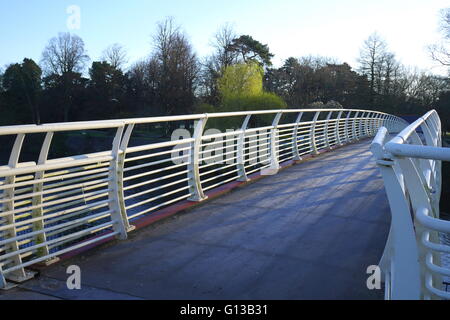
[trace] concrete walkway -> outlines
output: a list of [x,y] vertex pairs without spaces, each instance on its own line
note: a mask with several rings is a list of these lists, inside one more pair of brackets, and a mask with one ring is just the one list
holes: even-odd
[[[383,299],[383,290],[368,290],[366,286],[366,270],[369,265],[377,264],[382,254],[389,227],[389,209],[382,181],[369,151],[369,139],[319,156],[314,159],[286,169],[277,174],[236,189],[230,193],[193,209],[133,233],[127,241],[112,243],[43,270],[40,276],[10,291],[0,293],[0,299],[41,299],[45,298],[66,299]],[[66,267],[73,264],[80,266],[82,273],[82,290],[66,290]]]

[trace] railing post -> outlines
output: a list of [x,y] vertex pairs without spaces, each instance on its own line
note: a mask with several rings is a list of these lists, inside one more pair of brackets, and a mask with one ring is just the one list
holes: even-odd
[[8,288],[8,284],[3,273],[2,267],[0,264],[0,289],[6,289]]
[[303,112],[300,112],[297,117],[294,128],[293,137],[293,160],[296,161],[300,161],[303,159],[302,158],[299,151],[298,144],[298,131],[303,114]]
[[357,119],[360,113],[361,112],[357,111],[353,119],[352,124],[352,141],[355,140],[359,140],[358,134],[356,128],[356,124],[358,120],[359,119]]
[[[425,130],[423,130],[425,135],[425,131],[428,131],[428,139],[426,135],[425,136],[428,141],[430,141],[426,143],[432,143],[434,147],[442,147],[440,120],[438,116],[434,118],[434,115],[438,115],[436,111],[434,114],[430,115],[428,123],[426,120],[424,123]],[[435,196],[438,200],[438,204],[441,196],[442,178],[442,161],[436,160],[434,162],[434,173],[436,186],[436,190]]]
[[442,133],[441,122],[437,112],[435,112],[428,117],[428,121],[433,128],[433,132],[435,133],[436,137],[436,145],[434,146],[441,147],[442,147]]
[[250,120],[251,116],[252,115],[247,115],[245,118],[241,127],[241,133],[239,134],[237,148],[237,166],[239,178],[236,180],[245,182],[250,180],[247,175],[246,173],[245,166],[245,160],[244,158],[245,154],[244,150],[245,142],[245,133],[248,127],[248,124]]
[[349,143],[350,141],[349,130],[348,126],[349,127],[350,116],[352,112],[353,111],[349,111],[346,118],[344,127],[345,129],[345,139],[346,141],[344,142]]
[[361,112],[360,119],[356,120],[357,124],[357,131],[356,129],[357,134],[357,138],[358,140],[363,137],[364,137],[364,133],[363,129],[364,119],[366,113],[365,112]]
[[373,112],[370,118],[368,128],[369,131],[369,135],[373,135],[375,131],[375,122],[378,116],[376,112]]
[[[402,158],[398,157],[396,159],[403,173],[407,187],[413,212],[417,212],[418,209],[422,207],[427,209],[432,214],[434,218],[438,218],[439,214],[429,201],[427,192],[425,186],[415,165],[411,158]],[[425,280],[426,266],[426,250],[424,250],[423,246],[419,246],[418,255],[418,260],[421,274],[420,278]],[[415,221],[415,234],[418,243],[420,243],[424,230],[420,224]],[[440,289],[442,286],[442,280],[440,275],[433,275],[433,286]],[[439,243],[440,241],[439,236],[437,231],[430,231],[430,240],[435,243]],[[432,252],[433,258],[436,263],[440,263],[440,252]],[[423,295],[426,289],[424,282],[421,282],[421,294]]]
[[310,133],[310,145],[312,153],[317,155],[318,153],[316,142],[315,131],[317,121],[320,115],[320,111],[317,111],[312,121]]
[[384,114],[382,114],[379,120],[379,124],[378,128],[382,127],[383,126],[387,128],[388,130],[388,126],[385,122],[386,118],[386,115]]
[[195,125],[192,146],[188,166],[189,189],[191,196],[188,200],[190,201],[199,202],[208,198],[205,196],[201,185],[199,169],[199,154],[202,140],[201,140],[206,123],[207,119],[207,115],[203,118],[200,118]]
[[387,127],[390,132],[393,132],[392,123],[392,116],[388,115],[387,118]]
[[342,144],[340,137],[340,125],[341,119],[343,112],[344,111],[340,110],[336,122],[335,133],[336,141],[337,145],[341,146]]
[[[424,123],[425,130],[423,130],[427,140],[427,144],[431,144],[435,147],[442,147],[441,125],[439,116],[438,116],[437,112],[433,112],[429,117]],[[442,161],[436,160],[434,161],[434,172],[435,182],[436,186],[435,195],[434,195],[437,200],[438,206],[441,195],[442,181]],[[425,132],[425,131],[428,131],[428,138]]]
[[[419,159],[421,165],[425,161],[425,170],[423,170],[424,176],[427,180],[426,182],[430,190],[428,190],[434,212],[439,216],[439,206],[441,194],[441,171],[440,167],[441,161],[437,160]],[[436,129],[431,126],[431,130],[426,121],[419,127],[422,129],[425,139],[425,145],[432,146],[436,147],[437,141],[435,138]],[[422,142],[418,136],[417,132],[414,131],[412,135],[416,140],[415,144],[422,145]]]
[[439,129],[434,121],[431,116],[427,119],[428,121],[429,122],[425,121],[424,124],[428,127],[426,128],[431,127],[431,130],[429,130],[429,137],[425,136],[428,138],[429,138],[431,143],[427,143],[431,146],[439,147]]
[[365,137],[369,137],[371,135],[369,130],[370,120],[373,114],[372,112],[366,112],[368,113],[364,116],[367,117],[362,121],[364,121],[363,125],[363,129],[364,135]]
[[374,135],[375,135],[379,128],[379,123],[380,121],[381,115],[382,114],[376,113],[374,118],[372,119],[371,126],[371,134]]
[[120,181],[119,177],[120,173],[119,166],[119,159],[120,145],[124,129],[124,125],[117,128],[115,137],[113,141],[112,149],[111,154],[113,158],[110,163],[109,172],[110,179],[108,184],[109,188],[109,206],[111,213],[111,217],[114,222],[113,225],[113,230],[118,233],[117,238],[123,240],[127,239],[127,231],[128,219],[124,219],[122,215],[121,204],[119,199],[120,189]]
[[[15,189],[14,185],[16,180],[16,176],[9,176],[5,178],[4,183],[11,186],[4,190],[4,197],[9,200],[3,204],[3,211],[13,212],[4,217],[6,225],[13,225],[17,222],[13,211],[15,206],[14,203]],[[2,273],[0,283],[4,288],[8,288],[5,278],[6,278],[15,282],[23,282],[33,277],[35,273],[28,272],[23,267],[9,273],[5,277]],[[9,159],[8,166],[13,169],[18,167],[19,159],[25,135],[26,134],[20,133],[16,137]],[[17,230],[15,226],[10,227],[2,237],[9,238],[15,238],[17,235]],[[17,240],[11,242],[6,246],[10,246],[6,251],[7,253],[19,251],[19,244]],[[12,258],[14,266],[22,265],[22,259],[19,253]]]
[[130,138],[134,128],[134,124],[129,124],[126,129],[121,141],[118,153],[118,189],[117,191],[118,195],[118,199],[120,207],[120,212],[122,219],[124,222],[124,226],[127,232],[133,231],[135,228],[135,226],[130,225],[126,209],[124,191],[124,171],[126,154]]
[[332,114],[333,111],[330,111],[327,116],[326,118],[325,129],[324,128],[325,136],[325,147],[328,149],[330,149],[329,137],[329,133],[328,128],[329,130],[329,124]]
[[[52,140],[54,133],[52,132],[48,132],[45,137],[44,142],[43,142],[38,160],[38,165],[44,165],[47,161],[49,150]],[[43,230],[45,226],[43,218],[43,210],[42,206],[38,208],[34,209],[32,214],[33,218],[41,218],[41,219],[33,223],[33,231],[38,231]],[[34,206],[42,205],[43,202],[43,196],[41,192],[43,191],[43,182],[38,182],[33,185],[33,193],[40,193],[32,198],[32,205]],[[37,256],[45,256],[49,254],[49,249],[47,245],[39,248],[37,252]],[[36,243],[38,244],[46,242],[46,236],[45,231],[36,236],[35,239]],[[45,171],[39,171],[35,173],[35,180],[43,179],[45,175]],[[48,265],[59,260],[58,256],[51,259],[44,263]]]
[[270,135],[270,165],[268,168],[261,170],[261,174],[264,175],[272,175],[277,173],[280,167],[278,161],[277,138],[278,125],[280,120],[283,113],[282,112],[278,112],[275,116],[272,125],[272,127]]
[[384,141],[388,133],[386,129],[382,129],[378,133],[371,146],[371,150],[376,160],[382,176],[391,210],[391,227],[386,248],[380,263],[387,280],[393,283],[386,284],[386,288],[390,288],[390,298],[395,300],[398,299],[419,299],[421,287],[420,276],[420,268],[418,262],[418,250],[414,228],[404,190],[395,171],[398,171],[393,160],[387,157],[384,150]]
[[392,132],[391,119],[390,115],[386,115],[385,122],[385,127],[389,130],[387,131]]
[[380,115],[377,111],[371,122],[370,130],[373,135],[376,135],[378,130],[378,120],[380,119]]

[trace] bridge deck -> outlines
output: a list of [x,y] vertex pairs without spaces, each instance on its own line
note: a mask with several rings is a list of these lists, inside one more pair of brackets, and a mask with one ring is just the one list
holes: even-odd
[[[319,156],[313,160],[282,170],[279,174],[261,179],[188,211],[131,234],[129,240],[108,245],[44,269],[40,277],[6,293],[1,293],[0,299],[20,297],[33,298],[93,299],[98,298],[115,299],[140,298],[157,299],[383,299],[382,290],[369,291],[366,287],[366,267],[379,262],[389,230],[389,209],[382,182],[368,149],[370,144],[366,140]],[[65,286],[67,265],[78,264],[82,272],[82,290],[66,290]]]

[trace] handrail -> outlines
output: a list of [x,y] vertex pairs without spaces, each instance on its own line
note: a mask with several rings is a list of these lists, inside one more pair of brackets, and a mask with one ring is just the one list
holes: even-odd
[[[253,174],[276,174],[282,163],[288,161],[300,161],[304,155],[314,154],[373,135],[380,126],[385,125],[392,131],[400,131],[406,124],[402,119],[382,112],[356,109],[282,109],[216,113],[47,124],[39,125],[24,125],[0,127],[0,136],[13,136],[15,140],[8,163],[0,165],[0,289],[8,286],[8,279],[19,283],[32,276],[24,268],[38,262],[50,262],[62,254],[110,238],[125,239],[138,218],[181,201],[202,201],[207,198],[206,192],[228,182],[250,180]],[[48,159],[52,146],[54,132],[111,129],[115,132],[111,146],[93,153]],[[171,141],[150,141],[131,137],[139,125],[155,123],[162,124],[181,120],[195,130],[174,131]],[[39,157],[35,162],[20,163],[25,136],[36,133],[46,133]],[[205,130],[210,119],[223,120],[231,117],[238,127],[225,132]],[[265,126],[250,128],[249,122],[259,115],[264,115]],[[282,121],[284,115],[294,115],[295,122]]]
[[440,120],[436,110],[431,110],[406,127],[399,133],[389,140],[389,130],[383,127],[379,129],[371,145],[371,149],[382,175],[391,210],[392,219],[390,232],[380,264],[387,283],[385,287],[387,291],[385,296],[394,299],[450,299],[450,293],[443,289],[443,276],[450,276],[450,266],[441,265],[441,254],[450,252],[450,244],[442,242],[441,233],[450,233],[450,221],[443,221],[439,215],[439,205],[441,190],[441,161],[450,161],[450,148],[442,148]]
[[[28,125],[16,125],[0,127],[0,135],[6,135],[22,133],[56,132],[60,131],[81,130],[111,128],[131,124],[143,124],[163,122],[169,122],[187,120],[196,120],[208,118],[214,118],[231,117],[252,115],[275,114],[280,112],[284,114],[288,113],[309,112],[316,112],[339,111],[344,109],[276,109],[274,110],[263,110],[236,112],[227,112],[209,113],[185,115],[162,116],[139,118],[128,118],[122,119],[100,120],[72,122],[53,123],[37,125],[32,124]],[[367,110],[353,109],[345,109],[347,111],[365,111]],[[380,115],[388,115],[388,114],[381,112],[376,113]]]

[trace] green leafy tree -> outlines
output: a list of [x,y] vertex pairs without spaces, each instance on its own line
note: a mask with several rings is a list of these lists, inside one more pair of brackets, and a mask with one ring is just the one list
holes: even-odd
[[271,60],[274,56],[270,51],[268,45],[260,42],[254,39],[249,35],[243,35],[235,39],[228,45],[227,52],[235,53],[238,57],[242,58],[242,61],[246,63],[249,62],[258,62],[262,66],[271,66],[272,64]]
[[246,63],[231,65],[225,68],[222,76],[218,80],[218,88],[223,99],[227,99],[231,97],[249,95],[247,96],[262,94],[263,71],[262,67],[255,63],[249,62],[251,63]]
[[92,119],[88,116],[87,118],[85,112],[83,112],[83,107],[87,98],[87,89],[88,79],[82,77],[81,73],[72,72],[70,73],[65,73],[62,75],[52,74],[43,78],[44,89],[43,100],[43,112],[46,122],[53,122],[68,121],[69,118],[71,121],[82,120],[87,120]]
[[6,70],[3,76],[2,84],[5,91],[7,102],[14,110],[9,111],[14,113],[15,122],[22,123],[32,122],[38,124],[40,123],[40,114],[38,101],[41,90],[41,83],[42,69],[31,59],[25,58],[21,64],[18,63],[10,65]]
[[[264,74],[262,66],[254,62],[231,65],[224,70],[222,77],[218,79],[218,86],[221,98],[221,103],[218,111],[226,112],[239,111],[266,110],[287,108],[287,106],[283,99],[273,93],[268,93],[263,90],[263,78]],[[238,128],[243,119],[233,119],[229,118],[223,120],[222,127],[231,128]],[[251,120],[251,125],[262,124],[267,124],[273,116],[262,116],[257,120],[255,116]]]
[[101,119],[121,116],[125,110],[123,98],[125,89],[125,77],[120,69],[116,68],[106,61],[94,61],[89,71],[90,79],[88,85],[88,92],[89,98],[87,102],[86,108],[90,118],[97,119]]

